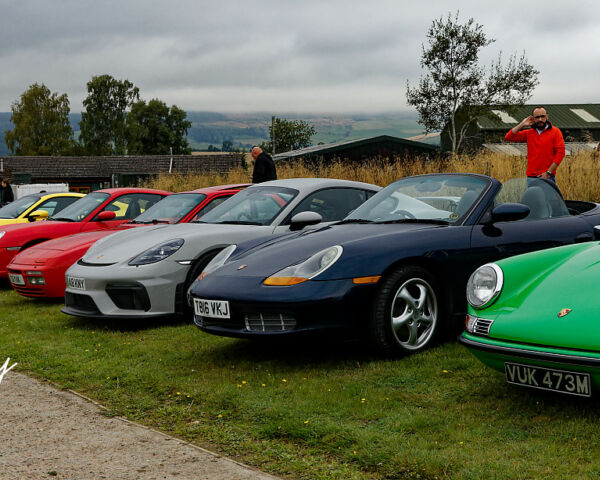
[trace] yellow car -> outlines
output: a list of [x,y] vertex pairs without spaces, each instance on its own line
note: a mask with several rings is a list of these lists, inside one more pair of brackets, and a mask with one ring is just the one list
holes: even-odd
[[55,214],[80,198],[85,196],[84,194],[68,192],[60,193],[39,193],[26,195],[0,208],[0,226],[3,225],[32,222],[38,220],[43,220]]

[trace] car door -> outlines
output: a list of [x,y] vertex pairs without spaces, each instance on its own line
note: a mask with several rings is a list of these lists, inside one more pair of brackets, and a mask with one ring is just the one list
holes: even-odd
[[289,231],[289,227],[292,217],[298,213],[309,211],[317,213],[323,218],[322,222],[316,225],[306,228],[318,228],[326,224],[341,220],[365,201],[377,192],[368,191],[368,190],[358,188],[338,187],[321,189],[308,195],[286,217],[276,229],[274,233],[282,233]]
[[519,186],[518,182],[511,185],[507,182],[497,196],[492,207],[505,203],[514,202],[526,204],[530,209],[530,214],[522,220],[492,223],[489,210],[479,223],[473,227],[471,238],[471,256],[474,264],[480,264],[519,254],[593,239],[593,227],[577,215],[570,214],[562,198],[556,189],[544,180],[534,179],[522,179]]
[[[94,217],[83,225],[82,231],[87,231],[113,228],[126,221],[131,220],[139,215],[148,208],[161,199],[163,195],[147,193],[128,193],[115,198],[103,206],[100,210],[95,212]],[[114,211],[115,215],[114,219],[101,221],[97,219],[99,213],[105,211]]]

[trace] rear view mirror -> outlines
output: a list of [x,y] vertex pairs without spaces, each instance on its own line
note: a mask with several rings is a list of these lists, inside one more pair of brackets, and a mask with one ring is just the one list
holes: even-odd
[[102,211],[96,216],[95,220],[98,221],[105,221],[114,219],[116,217],[116,213],[113,211]]
[[294,231],[296,230],[300,230],[307,226],[312,225],[319,224],[322,220],[322,216],[315,212],[307,211],[298,213],[291,218],[290,230]]
[[493,209],[491,213],[491,219],[492,223],[500,222],[515,221],[520,220],[528,216],[530,212],[530,208],[526,205],[519,203],[506,203],[498,206]]
[[39,220],[43,220],[47,219],[49,215],[47,211],[43,210],[36,210],[28,215],[28,218],[30,222],[36,221]]

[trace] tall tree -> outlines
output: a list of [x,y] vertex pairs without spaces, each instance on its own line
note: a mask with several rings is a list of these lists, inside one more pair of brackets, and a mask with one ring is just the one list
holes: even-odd
[[274,152],[279,153],[307,147],[311,145],[311,138],[316,132],[315,127],[302,120],[290,120],[275,118],[270,127],[269,126],[270,139],[268,142],[264,142],[260,145],[263,150],[273,153]]
[[75,144],[72,129],[69,123],[69,101],[66,94],[59,95],[51,92],[45,85],[35,83],[29,87],[11,107],[12,112],[11,119],[14,129],[5,131],[5,141],[8,148],[14,155],[67,155],[72,152]]
[[82,119],[80,123],[80,138],[87,153],[93,155],[100,155],[123,154],[127,153],[126,144],[126,125],[127,109],[131,107],[135,101],[139,100],[139,89],[131,82],[127,80],[117,80],[109,75],[93,76],[87,84],[88,95],[83,102],[86,111],[82,113]]
[[[420,122],[428,132],[447,128],[452,144],[452,151],[456,152],[460,149],[469,126],[480,116],[487,114],[486,105],[521,105],[530,98],[533,90],[538,83],[538,71],[526,61],[524,52],[518,59],[514,53],[510,56],[506,65],[502,65],[501,53],[488,70],[479,65],[479,51],[494,42],[485,35],[482,25],[474,23],[472,17],[464,24],[459,23],[458,11],[453,19],[449,13],[446,19],[442,17],[433,21],[427,33],[427,46],[423,45],[422,49],[421,66],[429,72],[420,79],[418,87],[413,88],[407,83],[407,103],[417,109]],[[460,113],[460,122],[456,116]]]
[[192,123],[186,120],[187,113],[174,105],[170,108],[163,102],[157,99],[152,99],[147,103],[141,100],[133,104],[127,116],[127,149],[129,154],[169,154],[171,146],[174,154],[188,154],[192,151],[187,141],[186,134]]

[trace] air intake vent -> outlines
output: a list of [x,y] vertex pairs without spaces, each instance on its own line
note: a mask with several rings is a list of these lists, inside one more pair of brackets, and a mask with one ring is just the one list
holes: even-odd
[[265,314],[261,313],[249,314],[245,316],[245,320],[246,330],[253,332],[272,332],[292,330],[296,328],[296,320],[293,316],[285,314],[277,314],[269,313]]
[[481,318],[476,318],[475,323],[473,329],[473,333],[484,336],[489,336],[490,328],[494,320],[489,320]]

